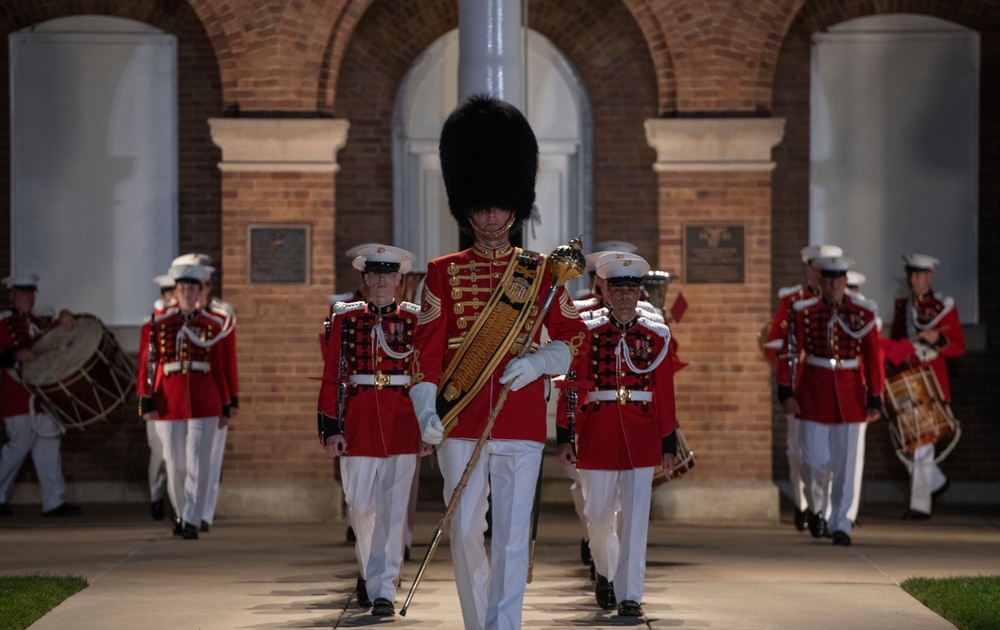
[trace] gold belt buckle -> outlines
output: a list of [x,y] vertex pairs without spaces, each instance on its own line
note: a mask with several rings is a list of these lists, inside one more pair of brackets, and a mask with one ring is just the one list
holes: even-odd
[[832,367],[837,370],[842,369],[843,369],[843,364],[841,359],[840,358],[836,358],[831,360]]
[[631,401],[631,390],[621,387],[616,391],[616,398],[619,404],[625,404]]
[[374,382],[377,390],[380,390],[389,385],[390,381],[390,375],[379,372],[375,374]]

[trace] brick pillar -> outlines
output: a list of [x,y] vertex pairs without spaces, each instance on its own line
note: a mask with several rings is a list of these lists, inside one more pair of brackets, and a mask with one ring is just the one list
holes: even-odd
[[[678,420],[696,457],[696,467],[679,481],[671,482],[654,495],[653,516],[684,521],[776,521],[779,514],[779,495],[771,477],[771,369],[758,348],[757,335],[770,316],[771,260],[771,149],[782,139],[784,119],[728,118],[724,119],[651,119],[646,121],[647,142],[657,153],[659,240],[659,268],[677,272],[680,280],[671,284],[670,297],[682,291],[690,306],[680,322],[670,326],[680,344],[679,357],[690,364],[676,378]],[[686,283],[684,252],[685,227],[714,225],[742,225],[744,236],[743,283]]]
[[[237,317],[237,348],[240,377],[240,412],[230,425],[218,510],[220,517],[269,517],[293,520],[328,518],[340,514],[340,487],[333,480],[333,464],[317,443],[316,403],[322,366],[319,338],[328,309],[327,299],[334,286],[334,238],[336,154],[346,141],[348,121],[324,119],[240,119],[210,119],[212,141],[222,149],[222,259],[224,298],[232,304]],[[310,237],[306,255],[307,278],[305,284],[250,284],[250,227],[306,226]]]

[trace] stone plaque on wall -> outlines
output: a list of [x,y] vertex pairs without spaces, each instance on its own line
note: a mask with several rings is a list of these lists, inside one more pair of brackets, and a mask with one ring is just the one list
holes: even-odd
[[250,226],[249,245],[249,283],[254,284],[305,284],[309,283],[310,239],[310,226],[294,225]]
[[695,284],[723,284],[744,282],[745,249],[744,244],[744,226],[740,224],[701,224],[701,225],[684,225],[684,282]]

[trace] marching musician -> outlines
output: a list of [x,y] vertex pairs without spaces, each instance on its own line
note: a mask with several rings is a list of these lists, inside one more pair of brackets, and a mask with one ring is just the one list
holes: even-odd
[[10,516],[13,512],[7,504],[7,495],[25,459],[30,454],[38,477],[42,496],[42,516],[78,516],[82,512],[78,506],[66,503],[60,450],[63,427],[50,413],[41,406],[17,376],[20,366],[36,358],[31,349],[32,342],[47,329],[56,325],[71,331],[75,325],[74,315],[69,310],[61,310],[57,318],[42,316],[34,313],[35,301],[39,277],[34,274],[16,274],[2,280],[7,288],[11,309],[0,313],[0,413],[4,421],[8,440],[0,449],[0,516]]
[[[151,422],[145,422],[147,441],[150,451],[150,455],[148,467],[148,479],[150,491],[151,515],[154,520],[162,520],[165,516],[165,504],[167,492],[167,476],[162,443],[155,429],[155,424]],[[173,296],[176,282],[167,274],[154,277],[154,282],[159,286],[160,296],[154,303],[153,317],[162,313],[174,303]]]
[[[804,247],[799,253],[805,270],[806,283],[783,288],[778,291],[779,303],[770,323],[762,349],[768,360],[775,364],[797,360],[796,351],[788,347],[792,308],[792,304],[799,300],[821,295],[820,284],[820,272],[811,262],[819,256],[843,256],[843,250],[835,245],[819,244]],[[786,447],[789,469],[789,478],[794,508],[794,526],[799,531],[805,531],[809,520],[807,495],[810,491],[804,487],[802,470],[806,465],[800,445],[800,423],[794,414],[786,414]],[[821,530],[813,528],[813,536],[823,535]],[[824,521],[830,510],[824,506]],[[813,518],[814,523],[820,522]]]
[[[855,494],[855,478],[863,468],[856,462],[861,425],[880,418],[882,388],[875,304],[846,292],[846,272],[854,261],[841,256],[818,256],[811,264],[820,271],[820,295],[798,300],[792,303],[789,324],[795,330],[791,339],[800,359],[798,381],[794,388],[789,362],[779,361],[777,365],[778,399],[786,413],[800,419],[800,447],[804,456],[803,478],[809,515],[808,525],[814,536],[819,537],[831,530],[833,545],[849,546],[852,523],[847,515]],[[829,524],[823,514],[828,501],[830,505]]]
[[[910,296],[896,299],[889,340],[883,341],[889,376],[914,368],[929,365],[937,378],[945,402],[950,405],[951,397],[946,358],[956,358],[965,354],[966,346],[964,334],[953,298],[933,291],[934,270],[939,263],[939,259],[923,254],[912,253],[903,256]],[[922,520],[930,518],[932,501],[948,489],[950,482],[934,461],[935,457],[934,443],[916,447],[910,468],[911,482],[910,505],[902,517],[907,520]]]
[[218,429],[228,424],[228,418],[223,415],[223,404],[228,403],[221,340],[225,338],[225,321],[198,306],[203,287],[210,279],[213,269],[199,263],[173,265],[168,273],[176,282],[174,297],[177,303],[142,327],[136,389],[140,394],[140,413],[143,419],[155,423],[155,429],[163,442],[168,481],[168,493],[177,515],[173,533],[187,539],[197,539],[204,509],[209,477],[213,439]]
[[356,539],[355,548],[360,571],[356,587],[357,602],[377,616],[393,616],[396,588],[403,559],[404,524],[418,455],[430,454],[431,446],[422,444],[409,393],[413,337],[419,309],[414,303],[396,301],[395,296],[410,265],[410,252],[386,245],[373,244],[360,248],[353,266],[361,271],[368,300],[336,304],[325,356],[323,380],[318,398],[319,440],[331,458],[340,457],[341,476],[350,520]]
[[[640,605],[644,588],[646,546],[654,468],[661,465],[668,477],[672,474],[676,443],[676,424],[672,361],[668,359],[670,331],[665,324],[646,318],[636,307],[642,287],[641,279],[650,269],[645,260],[634,254],[621,253],[597,265],[597,274],[605,280],[610,308],[600,309],[586,322],[591,340],[589,360],[577,360],[581,380],[592,381],[575,428],[577,451],[573,452],[571,428],[565,425],[563,416],[557,419],[558,458],[566,465],[576,465],[583,487],[585,512],[596,574],[595,596],[602,609],[617,609],[619,616],[636,617],[643,615]],[[616,510],[621,509],[621,527],[618,533]]]
[[[519,629],[529,564],[529,522],[546,434],[546,406],[542,374],[565,374],[573,356],[586,346],[587,333],[564,287],[560,287],[543,320],[552,341],[520,359],[515,357],[524,343],[538,343],[540,337],[526,339],[554,282],[546,257],[511,246],[510,232],[531,216],[538,161],[538,144],[526,119],[514,106],[487,96],[473,96],[458,107],[445,122],[440,139],[440,158],[450,209],[462,230],[474,232],[474,247],[432,260],[428,265],[414,347],[412,398],[424,441],[437,445],[447,503],[472,456],[505,384],[511,384],[509,395],[498,410],[494,425],[452,516],[450,537],[454,572],[466,629]],[[487,558],[484,539],[488,494],[492,495],[493,513],[491,559]],[[450,434],[442,443],[447,425]]]
[[[212,285],[211,275],[202,287],[198,304],[205,312],[223,321],[219,353],[222,360],[225,389],[221,394],[223,399],[223,416],[230,420],[239,413],[239,385],[236,348],[236,318],[232,307],[229,303],[211,295]],[[213,523],[218,500],[222,469],[229,424],[228,422],[216,431],[212,444],[209,478],[201,524],[199,528],[199,532],[208,532]],[[172,265],[200,264],[213,271],[211,256],[204,254],[186,254],[174,260]]]
[[607,240],[595,243],[591,254],[585,255],[586,265],[585,271],[588,282],[588,288],[574,297],[574,302],[578,307],[583,306],[583,310],[589,310],[603,307],[594,263],[599,255],[608,252],[614,252],[637,253],[638,247],[634,244],[626,241],[616,240]]

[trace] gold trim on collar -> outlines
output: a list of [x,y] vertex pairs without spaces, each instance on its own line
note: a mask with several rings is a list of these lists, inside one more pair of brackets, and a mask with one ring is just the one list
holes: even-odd
[[473,250],[480,256],[491,260],[505,258],[513,252],[513,247],[509,242],[497,248],[491,248],[476,242],[473,245]]

